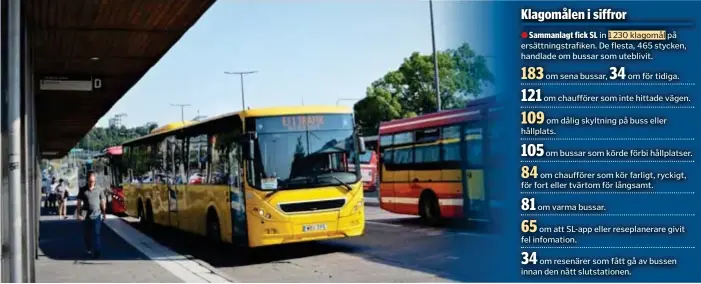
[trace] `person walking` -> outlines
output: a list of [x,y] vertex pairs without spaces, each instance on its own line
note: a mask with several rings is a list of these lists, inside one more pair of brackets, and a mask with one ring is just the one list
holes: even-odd
[[49,209],[48,207],[49,214],[56,214],[57,204],[57,198],[56,191],[58,184],[58,183],[55,177],[53,177],[51,183],[49,191]]
[[77,198],[77,203],[76,212],[78,220],[83,220],[84,237],[87,255],[97,258],[101,257],[101,225],[105,218],[106,201],[105,190],[96,184],[96,176],[93,171],[89,171],[86,176],[86,185],[80,188]]
[[58,185],[56,188],[56,196],[58,205],[58,212],[59,218],[66,219],[67,219],[66,210],[68,198],[68,189],[63,179],[59,179]]
[[41,188],[42,192],[43,202],[43,207],[46,208],[47,211],[49,207],[49,200],[50,186],[51,185],[46,182],[43,182],[43,184]]

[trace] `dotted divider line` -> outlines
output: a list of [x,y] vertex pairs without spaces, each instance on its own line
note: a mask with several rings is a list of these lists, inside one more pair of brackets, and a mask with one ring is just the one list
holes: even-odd
[[694,160],[654,160],[522,160],[521,163],[695,163]]
[[696,106],[520,106],[521,109],[694,109]]
[[590,213],[534,213],[530,214],[519,214],[523,217],[695,217],[697,214],[689,213],[630,213],[604,213],[600,214]]
[[576,137],[568,138],[564,137],[560,138],[533,138],[529,137],[527,138],[519,138],[523,141],[577,141],[695,141],[695,138],[666,138],[662,137],[654,138],[632,137],[628,138],[608,137]]
[[591,83],[585,82],[522,82],[521,85],[524,86],[582,86],[694,86],[697,84],[690,82],[676,82],[672,83],[666,82],[628,82],[624,83],[620,82],[616,83],[600,82]]
[[603,194],[614,195],[618,194],[625,195],[637,195],[635,194],[644,195],[656,195],[654,194],[661,195],[693,195],[697,192],[637,192],[560,192],[552,192],[548,191],[538,192],[527,191],[525,192],[521,192],[521,194],[537,195],[542,194],[549,195],[547,194],[553,195],[557,194],[558,195],[576,194],[583,195],[588,195]]
[[521,247],[521,249],[694,249],[697,247],[691,246],[677,246],[679,247],[673,246],[621,246],[617,247],[609,246],[589,246],[567,247],[563,247],[541,246],[527,246],[525,247]]

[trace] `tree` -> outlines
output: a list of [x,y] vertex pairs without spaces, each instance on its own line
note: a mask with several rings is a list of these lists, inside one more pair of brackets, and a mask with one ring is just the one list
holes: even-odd
[[[434,68],[432,55],[424,55],[414,52],[410,57],[406,58],[397,70],[391,71],[371,84],[367,89],[365,98],[356,103],[354,107],[357,124],[361,127],[363,136],[376,134],[380,122],[395,119],[415,116],[436,111],[437,107],[437,98],[434,83]],[[494,78],[493,74],[488,70],[485,58],[477,55],[466,43],[456,49],[437,52],[440,86],[440,93],[443,109],[449,109],[463,107],[466,101],[480,95],[485,85],[493,82]]]
[[95,151],[100,151],[108,147],[122,144],[122,143],[135,138],[149,134],[154,129],[158,127],[158,125],[154,123],[149,123],[144,126],[131,128],[127,128],[123,126],[117,127],[116,126],[110,127],[95,127],[85,136],[84,136],[75,147]]
[[453,58],[455,72],[459,95],[470,98],[474,98],[480,95],[484,87],[488,84],[494,83],[494,76],[488,68],[486,59],[484,56],[478,55],[469,47],[469,44],[465,43],[455,50],[450,52]]

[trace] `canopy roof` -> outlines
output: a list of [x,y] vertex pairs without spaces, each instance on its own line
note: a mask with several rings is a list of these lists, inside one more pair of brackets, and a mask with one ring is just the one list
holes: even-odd
[[[58,1],[27,0],[25,9],[34,69],[38,135],[43,156],[48,159],[65,155],[96,123],[181,37],[203,14],[213,4],[214,0],[149,0],[127,1],[65,0]],[[39,81],[47,76],[59,76],[64,78],[91,78],[100,80],[101,86],[90,91],[71,91],[41,90]]]

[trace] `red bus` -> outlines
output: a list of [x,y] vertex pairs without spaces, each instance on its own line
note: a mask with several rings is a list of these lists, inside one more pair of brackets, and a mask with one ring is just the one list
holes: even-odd
[[361,175],[365,192],[373,192],[377,190],[379,178],[378,175],[378,169],[379,157],[375,151],[369,150],[363,154],[359,155],[361,171]]
[[107,209],[109,213],[117,215],[124,215],[126,211],[124,195],[122,184],[121,166],[122,154],[122,146],[114,146],[105,149],[101,154],[95,157],[95,161],[93,166],[97,177],[97,183],[103,187],[108,189],[108,204]]
[[411,118],[401,119],[381,123],[379,128],[380,176],[380,186],[379,199],[381,208],[394,213],[414,215],[419,215],[429,223],[436,223],[445,218],[462,218],[479,219],[488,216],[490,201],[485,183],[485,166],[492,157],[488,142],[496,135],[489,130],[497,113],[493,98],[472,101],[466,108],[443,111]]

